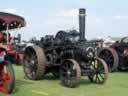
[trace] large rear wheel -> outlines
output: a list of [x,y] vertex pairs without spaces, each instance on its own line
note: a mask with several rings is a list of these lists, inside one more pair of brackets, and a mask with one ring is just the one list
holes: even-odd
[[26,77],[32,80],[38,80],[42,78],[43,75],[44,77],[45,71],[45,55],[43,50],[44,49],[38,46],[30,46],[26,48],[24,53],[23,62],[23,66]]
[[119,62],[119,58],[117,53],[114,49],[110,48],[105,48],[101,49],[98,53],[98,56],[101,58],[107,63],[109,71],[110,72],[116,71],[118,68]]

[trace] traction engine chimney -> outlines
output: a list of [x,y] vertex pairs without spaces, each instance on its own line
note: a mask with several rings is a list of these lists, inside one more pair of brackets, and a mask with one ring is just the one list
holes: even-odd
[[80,40],[85,40],[85,21],[86,17],[85,19],[86,13],[86,9],[82,8],[80,8],[79,11],[79,28],[80,36]]

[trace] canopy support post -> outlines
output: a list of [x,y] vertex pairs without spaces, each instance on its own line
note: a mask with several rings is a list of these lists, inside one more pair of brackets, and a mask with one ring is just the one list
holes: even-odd
[[9,27],[9,24],[7,24],[6,28],[7,40],[7,44],[9,44],[9,29],[8,31]]

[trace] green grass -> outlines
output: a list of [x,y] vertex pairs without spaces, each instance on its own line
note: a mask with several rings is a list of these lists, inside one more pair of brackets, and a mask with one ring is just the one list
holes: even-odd
[[36,93],[33,93],[32,90],[36,90],[41,92],[48,93],[48,96],[127,96],[128,92],[128,74],[127,72],[121,73],[123,72],[113,73],[109,74],[109,77],[107,83],[103,85],[99,85],[90,83],[87,77],[81,79],[80,86],[76,88],[68,88],[64,87],[60,84],[60,80],[54,79],[54,77],[48,77],[43,80],[38,81],[34,81],[26,80],[24,78],[24,74],[21,66],[17,66],[19,67],[15,67],[16,79],[16,87],[12,95],[7,95],[0,93],[0,96],[43,96],[45,95],[40,95]]

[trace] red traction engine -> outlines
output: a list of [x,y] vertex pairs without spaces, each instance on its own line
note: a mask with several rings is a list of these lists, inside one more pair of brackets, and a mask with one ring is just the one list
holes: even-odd
[[15,77],[14,70],[12,64],[15,64],[20,62],[20,58],[19,58],[21,53],[19,51],[18,52],[16,47],[17,45],[17,44],[20,40],[19,36],[18,38],[11,37],[11,33],[9,32],[16,31],[13,29],[18,29],[25,26],[26,24],[24,18],[21,17],[13,14],[2,12],[0,12],[0,91],[4,93],[8,94],[12,93],[13,90],[15,85]]
[[105,60],[108,65],[109,71],[111,72],[119,70],[122,71],[127,71],[128,69],[128,37],[125,37],[123,38],[119,41],[118,41],[113,44],[108,48],[103,48],[99,51],[98,55],[100,55],[98,56]]

